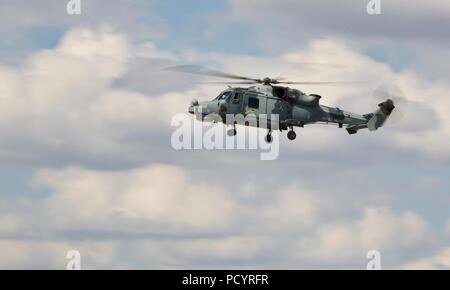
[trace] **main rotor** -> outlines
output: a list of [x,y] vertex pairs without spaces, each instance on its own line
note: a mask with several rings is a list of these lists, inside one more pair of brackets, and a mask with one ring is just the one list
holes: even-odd
[[260,78],[254,78],[236,75],[194,65],[180,65],[166,68],[166,70],[195,74],[200,75],[211,76],[230,79],[235,81],[211,82],[205,82],[211,84],[243,84],[248,85],[257,84],[270,85],[268,86],[279,84],[290,84],[313,85],[331,85],[335,84],[356,83],[354,82],[329,82],[307,81],[286,81],[281,78],[272,78],[268,77]]

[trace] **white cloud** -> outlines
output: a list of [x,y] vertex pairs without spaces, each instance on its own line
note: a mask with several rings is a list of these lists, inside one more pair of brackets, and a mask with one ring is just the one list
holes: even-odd
[[319,260],[334,266],[346,266],[347,262],[350,266],[353,261],[360,259],[362,266],[364,262],[363,256],[370,250],[377,250],[381,252],[383,256],[392,259],[398,255],[427,242],[428,233],[427,224],[421,217],[414,213],[406,211],[398,215],[392,212],[389,208],[381,207],[371,207],[365,209],[363,217],[359,219],[355,220],[325,224],[320,226],[315,234],[311,237],[304,238],[299,241],[297,254],[299,258],[314,260]]
[[140,232],[142,225],[151,225],[151,229],[143,227],[142,232],[160,234],[193,233],[197,231],[206,232],[226,229],[233,220],[233,214],[236,205],[230,199],[229,195],[218,188],[210,187],[199,182],[190,183],[185,173],[175,166],[154,165],[144,168],[122,172],[99,172],[74,168],[63,171],[39,171],[34,181],[36,185],[48,187],[58,193],[42,202],[42,210],[51,225],[60,230],[80,227],[84,229],[92,229],[122,230],[125,225],[127,230]]
[[95,269],[102,268],[125,269],[130,266],[124,260],[122,265],[116,258],[119,243],[115,242],[93,241],[86,242],[81,240],[76,242],[70,241],[22,240],[0,239],[0,256],[1,260],[0,269],[51,269],[64,270],[69,261],[66,257],[67,251],[76,250],[81,253],[81,265],[82,269]]
[[[400,265],[407,249],[426,247],[429,228],[423,218],[410,211],[395,211],[386,204],[385,192],[373,206],[370,188],[353,204],[348,193],[343,200],[338,188],[344,183],[330,184],[331,191],[312,189],[303,184],[308,178],[302,175],[309,170],[320,174],[312,179],[328,182],[326,175],[338,170],[338,177],[350,180],[347,190],[352,189],[353,182],[368,182],[371,176],[361,176],[368,164],[351,167],[363,157],[370,158],[366,152],[387,151],[392,155],[412,150],[444,160],[449,157],[448,84],[424,80],[412,71],[395,73],[388,66],[371,60],[339,39],[317,39],[303,49],[272,57],[255,57],[242,55],[185,53],[175,58],[211,62],[228,71],[260,77],[295,66],[284,75],[294,80],[373,80],[377,83],[392,81],[402,88],[410,103],[406,117],[398,124],[389,124],[376,133],[362,132],[350,138],[345,131],[334,128],[307,127],[298,131],[300,141],[284,144],[284,154],[291,154],[297,158],[254,169],[265,172],[264,178],[252,175],[248,156],[231,158],[222,152],[177,155],[168,145],[170,117],[176,112],[184,112],[190,98],[208,99],[216,95],[222,88],[194,86],[187,91],[177,86],[178,76],[166,84],[170,90],[153,94],[145,92],[164,82],[163,77],[146,80],[139,88],[117,85],[116,80],[131,78],[148,68],[139,66],[130,76],[130,64],[143,58],[172,61],[173,55],[160,51],[153,45],[134,45],[125,37],[104,27],[97,30],[75,29],[68,32],[57,48],[33,54],[20,68],[0,67],[0,132],[7,137],[0,140],[0,157],[2,161],[52,164],[52,159],[57,159],[64,169],[39,170],[33,184],[50,190],[49,196],[35,200],[17,199],[1,204],[0,233],[5,250],[0,252],[4,267],[61,267],[66,249],[78,248],[87,254],[87,267],[177,267],[194,265],[296,267],[339,265],[357,267],[364,263],[366,250],[377,248],[395,256],[390,265]],[[362,113],[374,110],[367,98],[374,88],[370,86],[357,87],[319,88],[304,87],[310,92],[321,93],[323,103]],[[187,167],[154,164],[130,170],[123,169],[129,160],[138,160],[144,165],[150,161],[149,155],[191,165]],[[308,154],[315,152],[327,156],[336,152],[350,165],[323,163],[319,160],[307,161]],[[296,66],[301,62],[337,62],[349,64],[343,69],[327,70]],[[92,159],[119,164],[120,171],[86,169]],[[291,171],[289,162],[296,162],[306,170],[300,172]],[[163,150],[158,152],[152,143],[165,142],[161,136],[168,137]],[[280,177],[267,188],[265,182]],[[249,180],[239,187],[244,175]],[[40,248],[43,256],[33,257]],[[193,158],[194,162],[187,162],[182,158]],[[232,179],[233,174],[240,175],[241,179]],[[84,167],[70,167],[75,163]]]
[[[75,29],[66,33],[58,47],[33,54],[21,68],[0,67],[0,132],[9,138],[0,140],[1,148],[0,159],[42,164],[66,164],[73,161],[87,163],[91,160],[115,159],[117,164],[125,164],[133,160],[148,161],[149,136],[161,134],[168,136],[170,132],[170,118],[176,113],[185,112],[190,99],[195,97],[202,100],[214,97],[223,88],[194,85],[188,90],[176,86],[178,75],[172,73],[165,93],[149,94],[139,92],[155,86],[160,86],[168,76],[166,72],[148,79],[140,79],[142,84],[134,91],[135,82],[123,82],[127,86],[118,87],[114,81],[138,75],[145,67],[129,76],[130,64],[144,58],[169,60],[173,55],[158,51],[154,44],[133,45],[122,35],[113,32],[105,26],[97,30]],[[181,55],[179,59],[205,60],[220,64],[224,70],[252,76],[262,77],[275,71],[281,72],[288,67],[285,77],[295,80],[357,80],[368,81],[370,85],[361,86],[312,88],[305,86],[305,90],[323,95],[322,102],[360,113],[365,113],[375,110],[376,106],[370,95],[379,84],[391,82],[401,87],[409,101],[406,117],[398,124],[388,124],[383,130],[388,130],[392,148],[415,150],[434,156],[449,158],[450,123],[446,109],[450,103],[446,97],[449,87],[444,83],[425,81],[412,71],[395,73],[386,65],[373,61],[350,47],[342,40],[332,39],[312,40],[309,46],[301,50],[273,57],[257,57],[221,54]],[[306,151],[331,150],[336,146],[345,147],[353,140],[342,131],[316,128],[317,126],[306,127],[302,132],[305,137],[300,145]],[[336,59],[348,66],[341,69],[320,69],[296,64],[303,62],[336,63]],[[385,142],[378,138],[368,143],[374,148]],[[299,144],[290,142],[287,146],[295,150]],[[160,63],[158,68],[148,68],[154,71],[162,68]],[[129,155],[122,152],[134,152]]]
[[[243,188],[259,188],[254,195],[247,196],[244,192],[231,190],[226,181],[210,184],[209,179],[177,166],[159,164],[131,170],[110,172],[73,168],[61,170],[40,170],[33,180],[34,185],[50,189],[50,194],[36,201],[21,202],[17,200],[3,203],[0,230],[1,242],[10,250],[0,252],[4,267],[24,268],[31,267],[57,268],[64,264],[65,251],[78,248],[84,257],[84,266],[90,268],[110,268],[221,267],[325,267],[332,266],[361,268],[365,261],[365,253],[373,248],[379,250],[388,258],[386,267],[396,267],[401,261],[400,257],[412,249],[418,249],[432,241],[427,223],[418,214],[408,211],[397,213],[386,207],[368,207],[362,212],[337,198],[312,191],[296,183],[290,184],[276,190],[272,188],[260,189],[257,184],[247,185]],[[350,215],[352,210],[358,213],[361,217]],[[40,247],[41,253],[35,254]]]
[[82,159],[90,156],[113,155],[119,156],[129,138],[136,135],[147,135],[150,130],[154,132],[163,127],[169,127],[171,115],[175,112],[184,112],[194,91],[188,92],[187,96],[169,92],[155,99],[129,90],[112,87],[112,82],[126,72],[128,62],[136,56],[126,38],[104,27],[96,31],[85,29],[70,30],[63,38],[56,49],[42,51],[31,56],[22,68],[0,67],[0,132],[9,138],[0,140],[2,150],[0,157],[4,159],[32,161],[58,158],[56,152],[66,156],[82,154]]
[[335,210],[329,199],[323,198],[321,194],[301,190],[302,187],[297,184],[292,184],[292,185],[284,187],[276,194],[277,198],[275,201],[265,206],[261,209],[257,209],[255,215],[260,215],[264,219],[268,229],[275,231],[282,231],[287,232],[292,231],[292,227],[294,226],[300,229],[317,225],[317,224],[322,216],[329,214]]
[[409,269],[430,270],[446,270],[450,269],[450,248],[445,248],[437,254],[431,257],[432,258],[421,259],[408,263],[401,268],[405,269]]

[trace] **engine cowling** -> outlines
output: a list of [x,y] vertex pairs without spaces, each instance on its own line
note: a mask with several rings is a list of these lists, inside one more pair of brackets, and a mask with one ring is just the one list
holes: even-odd
[[281,99],[283,99],[287,101],[292,104],[296,104],[304,106],[318,106],[321,96],[316,94],[310,94],[308,95],[296,89],[292,89],[285,87],[277,86],[273,86],[273,95]]
[[321,97],[320,95],[312,94],[308,95],[304,94],[302,94],[298,96],[296,104],[297,103],[301,105],[312,106],[317,106],[319,105],[319,101]]

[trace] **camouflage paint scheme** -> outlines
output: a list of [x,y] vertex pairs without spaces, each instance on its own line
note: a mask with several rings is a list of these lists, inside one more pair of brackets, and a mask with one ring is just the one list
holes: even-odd
[[395,107],[393,101],[389,99],[379,104],[379,108],[375,112],[367,114],[361,115],[336,108],[318,104],[321,96],[313,94],[308,95],[297,89],[281,86],[276,86],[268,84],[262,84],[244,88],[230,88],[220,93],[218,97],[210,101],[199,102],[193,99],[189,108],[190,113],[201,111],[202,115],[206,115],[215,113],[221,116],[224,123],[226,114],[231,114],[236,115],[241,114],[245,116],[253,113],[257,119],[260,114],[279,114],[279,126],[280,130],[287,130],[289,127],[292,132],[293,127],[302,127],[305,125],[319,123],[336,124],[340,127],[345,126],[349,134],[354,134],[361,129],[367,128],[371,131],[376,130],[383,125]]

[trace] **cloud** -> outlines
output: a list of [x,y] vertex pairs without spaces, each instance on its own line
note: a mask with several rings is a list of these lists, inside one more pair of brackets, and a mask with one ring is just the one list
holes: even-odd
[[[66,28],[71,26],[82,25],[89,27],[94,27],[106,23],[118,30],[129,32],[134,37],[139,38],[143,35],[151,36],[154,38],[164,36],[167,27],[163,19],[152,13],[152,1],[146,1],[138,0],[131,3],[122,0],[108,1],[104,0],[94,1],[81,1],[81,14],[77,15],[69,15],[66,8],[68,1],[62,1],[57,4],[51,0],[31,0],[29,1],[19,1],[7,3],[3,3],[3,8],[0,12],[0,16],[3,20],[2,30],[20,32],[25,29],[36,28],[61,27]],[[147,17],[146,21],[138,21],[143,17]],[[18,17],[24,21],[17,22]],[[120,18],[120,24],[116,20]]]
[[301,239],[298,245],[298,255],[302,258],[319,260],[334,266],[345,265],[347,260],[349,264],[353,260],[363,257],[368,250],[375,250],[379,251],[385,256],[392,260],[397,255],[410,249],[427,243],[428,232],[428,227],[425,221],[419,216],[412,212],[406,211],[400,214],[393,213],[389,208],[381,207],[371,207],[365,209],[362,217],[356,220],[326,224],[318,227],[316,235],[315,233],[312,238]]
[[[255,207],[245,201],[258,199],[259,191],[249,197],[245,195],[245,189],[235,197],[221,186],[211,186],[203,179],[196,175],[189,175],[180,167],[160,164],[126,171],[98,171],[79,168],[70,168],[63,170],[41,170],[33,177],[33,186],[51,189],[51,195],[34,203],[23,203],[17,202],[5,208],[5,212],[12,210],[24,209],[21,215],[4,214],[0,228],[3,235],[10,236],[20,235],[20,231],[38,216],[40,221],[32,228],[37,229],[43,226],[52,231],[91,231],[98,234],[102,232],[106,234],[117,232],[132,235],[172,235],[177,236],[218,233],[229,234],[245,225],[238,225],[242,219],[249,218],[249,225],[255,217],[263,219],[266,226],[277,231],[284,231],[283,225],[289,226],[295,220],[306,226],[316,222],[321,212],[332,206],[320,198],[292,186],[288,187],[267,201]],[[26,209],[32,210],[32,216],[28,215]],[[280,216],[280,209],[285,213]]]
[[[72,162],[86,164],[107,164],[113,160],[116,166],[150,162],[156,155],[147,153],[150,148],[167,152],[167,143],[170,138],[170,119],[175,113],[186,112],[186,107],[191,98],[212,99],[222,88],[193,85],[189,88],[175,74],[161,73],[161,68],[177,60],[189,59],[193,60],[204,59],[222,66],[225,71],[238,71],[242,74],[261,77],[263,72],[280,71],[288,67],[295,67],[284,75],[292,80],[361,80],[370,82],[370,86],[314,89],[305,87],[308,91],[323,94],[323,104],[337,105],[345,109],[362,113],[373,111],[377,106],[370,96],[377,85],[385,83],[394,83],[400,87],[408,99],[407,116],[398,124],[389,124],[376,134],[389,134],[391,149],[413,150],[438,158],[448,159],[450,130],[446,108],[450,104],[446,96],[449,89],[446,83],[425,81],[412,71],[396,73],[384,64],[373,61],[352,48],[344,41],[333,39],[321,39],[312,41],[305,49],[273,57],[259,58],[248,56],[220,54],[191,54],[175,56],[157,50],[153,44],[134,45],[125,37],[103,26],[97,30],[75,29],[67,32],[57,48],[41,51],[30,56],[21,68],[0,67],[0,121],[0,131],[9,138],[0,140],[3,149],[0,153],[1,160],[17,161],[34,164],[66,165]],[[332,151],[337,143],[340,147],[354,146],[351,138],[337,138],[345,132],[308,127],[303,130],[305,138],[300,146],[306,151]],[[334,62],[336,58],[347,64],[347,68],[326,70],[295,66],[306,61],[323,63]],[[363,131],[362,137],[374,151],[386,140],[369,141]],[[146,71],[151,71],[148,79],[135,77]],[[146,60],[150,67],[135,66],[142,60]],[[167,138],[163,146],[152,143]],[[286,147],[298,148],[298,144],[291,143]]]
[[432,270],[445,270],[450,268],[450,248],[445,248],[437,254],[431,257],[432,258],[421,259],[414,261],[411,262],[402,267],[404,269],[409,269]]
[[[289,80],[314,81],[357,80],[362,81],[365,85],[341,87],[321,87],[303,86],[302,90],[308,93],[318,93],[323,96],[321,100],[322,104],[339,107],[343,109],[359,113],[367,113],[373,111],[379,100],[375,98],[374,93],[378,88],[388,85],[398,86],[406,98],[405,104],[398,104],[398,110],[404,111],[404,117],[396,123],[388,122],[386,126],[376,134],[390,134],[387,138],[395,140],[388,143],[386,139],[378,138],[374,141],[365,138],[367,132],[363,132],[354,139],[359,138],[362,134],[365,142],[376,142],[369,145],[374,150],[386,144],[397,149],[417,151],[438,158],[448,159],[448,149],[449,145],[446,141],[450,131],[448,117],[444,111],[449,104],[447,96],[450,89],[447,83],[443,81],[431,81],[424,78],[412,70],[406,70],[399,72],[395,72],[386,64],[374,61],[357,50],[351,47],[352,44],[341,39],[326,38],[311,40],[306,48],[277,56],[264,58],[251,56],[229,55],[219,54],[203,55],[202,58],[209,58],[213,61],[222,64],[224,70],[257,77],[263,77],[272,72],[284,72],[283,77]],[[309,150],[331,150],[337,145],[343,147],[352,146],[353,141],[349,138],[343,140],[336,137],[343,132],[331,132],[327,130],[322,131],[315,126],[315,132],[310,131],[314,126],[307,127],[301,132],[306,136],[300,145],[296,143],[288,143],[294,147]],[[318,66],[302,65],[306,63],[342,64],[343,68],[329,68]],[[392,120],[398,112],[394,111]],[[342,140],[346,144],[339,144]]]
[[[81,251],[87,268],[233,267],[364,267],[366,249],[379,249],[388,254],[387,266],[399,266],[410,260],[409,250],[418,250],[418,256],[425,256],[434,245],[429,222],[407,202],[423,201],[425,192],[430,200],[446,190],[446,178],[427,170],[427,166],[441,165],[445,168],[449,158],[448,83],[424,79],[413,70],[395,72],[387,65],[370,59],[342,39],[328,38],[312,40],[304,48],[273,56],[257,57],[245,55],[185,52],[175,55],[162,51],[153,42],[137,43],[106,26],[94,29],[79,28],[68,31],[56,47],[34,53],[19,67],[0,66],[0,132],[5,138],[0,139],[0,161],[41,168],[34,177],[33,185],[49,191],[45,197],[8,198],[1,203],[0,238],[7,250],[0,252],[6,267],[20,268],[37,267],[65,268],[65,251],[75,248]],[[323,103],[362,113],[370,112],[377,107],[369,100],[374,89],[381,83],[395,83],[403,90],[408,101],[407,114],[399,123],[390,122],[376,133],[362,132],[353,137],[336,128],[312,126],[296,130],[300,138],[294,143],[283,139],[280,159],[270,163],[260,163],[257,155],[247,151],[174,151],[170,146],[170,119],[174,113],[183,112],[192,97],[204,100],[215,97],[222,88],[186,84],[190,78],[159,71],[162,67],[179,62],[204,62],[226,71],[261,77],[276,71],[293,80],[362,80],[371,83],[360,87],[306,87],[301,89],[322,94]],[[340,69],[325,69],[301,66],[302,62],[337,62],[349,65]],[[431,176],[434,186],[432,193],[426,180]],[[34,257],[41,247],[42,254]]]
[[[431,230],[425,220],[415,212],[405,211],[397,213],[386,206],[368,206],[363,210],[349,206],[357,215],[352,214],[348,204],[326,194],[316,192],[297,183],[289,184],[277,190],[273,187],[263,189],[250,182],[240,190],[234,190],[225,182],[210,184],[208,176],[201,176],[182,167],[159,164],[135,169],[114,172],[72,168],[61,170],[40,170],[33,178],[33,185],[50,189],[49,195],[33,202],[29,200],[3,202],[0,229],[1,242],[9,251],[1,251],[2,267],[23,268],[37,267],[44,268],[65,268],[65,251],[76,249],[82,253],[84,267],[91,268],[240,267],[274,267],[278,268],[333,267],[362,268],[365,262],[365,255],[368,250],[377,249],[386,257],[386,268],[399,266],[405,254],[411,250],[423,251],[423,245],[433,245]],[[252,194],[248,194],[249,188],[258,189]]]
[[[177,233],[203,231],[214,231],[226,228],[229,222],[233,220],[233,212],[236,205],[230,202],[228,195],[222,191],[197,182],[191,184],[182,170],[173,166],[153,165],[148,167],[127,172],[98,172],[79,169],[71,169],[61,172],[51,171],[40,171],[36,177],[35,184],[48,187],[59,192],[43,203],[43,210],[50,220],[56,220],[55,226],[60,229],[72,228],[76,226],[110,229],[110,225],[116,230],[122,229],[126,221],[128,230],[135,230],[139,231],[141,223],[151,225],[156,234],[160,233]],[[148,227],[144,232],[151,233]],[[99,224],[92,223],[95,219]],[[85,199],[91,202],[85,204]],[[119,223],[113,222],[116,218]]]
[[[180,94],[166,93],[155,99],[134,91],[121,88],[113,88],[113,81],[125,73],[128,61],[143,52],[142,47],[131,47],[127,39],[122,35],[111,32],[109,28],[103,27],[96,31],[85,29],[70,30],[63,38],[57,48],[38,52],[28,58],[25,65],[20,68],[0,67],[0,89],[1,133],[9,138],[0,140],[2,150],[0,159],[38,164],[44,162],[65,163],[74,156],[79,160],[96,159],[98,155],[116,156],[130,144],[130,136],[141,135],[162,126],[170,127],[167,115],[184,110],[189,101],[189,97]],[[31,153],[28,146],[33,146]]]
[[121,265],[119,261],[115,261],[119,243],[115,242],[92,241],[86,242],[56,241],[41,241],[0,239],[0,255],[2,262],[0,265],[0,269],[51,269],[64,270],[69,260],[66,257],[67,252],[71,250],[77,250],[82,253],[81,260],[82,269],[114,268],[115,269],[125,269],[129,267],[125,260]]
[[[389,1],[381,1],[381,15],[369,15],[366,11],[366,7],[369,1],[357,1],[347,0],[336,3],[324,0],[318,1],[296,1],[292,0],[274,1],[267,0],[259,1],[244,1],[230,0],[230,18],[256,25],[261,25],[265,28],[261,32],[263,39],[278,39],[275,46],[269,42],[267,43],[271,48],[286,44],[277,38],[277,34],[290,39],[294,39],[301,43],[302,39],[334,35],[342,37],[373,38],[384,38],[420,41],[425,40],[439,42],[444,41],[441,35],[448,35],[448,31],[443,28],[449,25],[449,5],[443,1],[435,0],[426,2],[401,0]],[[287,33],[277,33],[275,32],[289,32]]]

